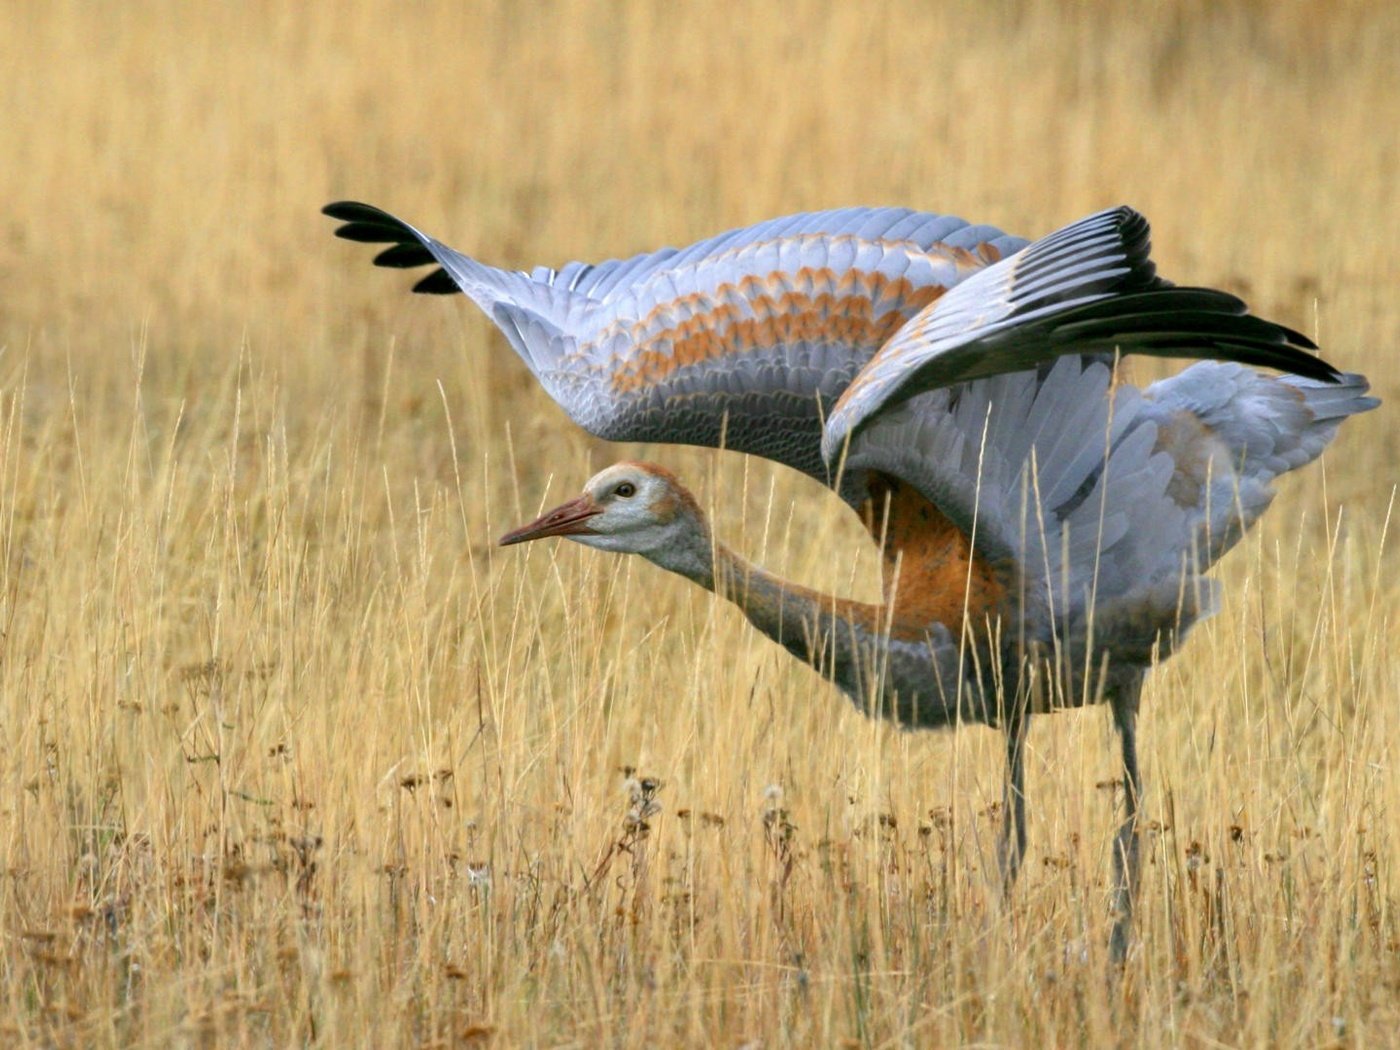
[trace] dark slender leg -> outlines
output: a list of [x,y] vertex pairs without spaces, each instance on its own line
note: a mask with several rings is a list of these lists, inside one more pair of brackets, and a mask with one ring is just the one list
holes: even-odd
[[1004,895],[1009,895],[1018,876],[1026,845],[1024,767],[1024,754],[1029,715],[1014,717],[1007,726],[1007,771],[1003,799],[1003,825],[998,847],[998,858]]
[[1114,851],[1115,890],[1114,899],[1115,920],[1110,942],[1110,959],[1120,965],[1125,959],[1132,928],[1132,917],[1139,876],[1140,857],[1138,829],[1138,817],[1142,786],[1138,764],[1136,744],[1136,724],[1141,686],[1140,680],[1115,698],[1112,705],[1115,723],[1120,736],[1124,776],[1125,818],[1115,838]]

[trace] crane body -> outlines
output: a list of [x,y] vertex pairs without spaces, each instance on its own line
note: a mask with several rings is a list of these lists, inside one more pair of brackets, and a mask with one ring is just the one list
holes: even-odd
[[[579,497],[501,538],[505,545],[559,535],[607,551],[639,554],[737,604],[752,625],[839,687],[862,712],[917,729],[982,723],[1005,730],[1008,767],[1000,858],[1006,886],[1013,882],[1025,849],[1024,742],[1033,714],[1107,702],[1121,738],[1126,812],[1116,840],[1114,958],[1125,954],[1138,869],[1136,719],[1144,675],[1216,607],[1215,585],[1204,574],[1270,505],[1275,477],[1315,460],[1346,417],[1376,407],[1363,376],[1339,372],[1315,356],[1306,336],[1251,315],[1237,298],[1210,289],[1179,288],[1156,276],[1145,219],[1127,207],[1097,213],[1032,243],[956,219],[896,209],[854,209],[794,216],[622,261],[513,274],[477,263],[371,206],[345,202],[325,208],[348,239],[392,244],[375,261],[387,266],[439,265],[417,291],[467,293],[495,322],[535,376],[576,422],[602,437],[730,447],[780,461],[828,484],[857,511],[882,552],[884,602],[872,605],[820,594],[755,567],[714,537],[696,499],[671,472],[653,463],[621,462],[593,477]],[[1142,390],[1123,380],[1118,361],[1129,353],[1203,359]]]

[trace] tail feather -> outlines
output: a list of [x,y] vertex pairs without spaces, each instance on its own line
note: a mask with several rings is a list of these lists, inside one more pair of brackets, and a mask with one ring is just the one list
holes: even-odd
[[1369,390],[1369,382],[1365,376],[1357,373],[1342,373],[1338,382],[1320,385],[1287,379],[1283,380],[1301,391],[1305,403],[1312,412],[1314,426],[1374,409],[1380,405],[1380,399],[1366,395]]
[[1144,401],[1145,414],[1158,425],[1166,449],[1176,461],[1174,492],[1197,532],[1197,564],[1201,571],[1221,557],[1266,510],[1274,497],[1274,480],[1315,460],[1334,437],[1343,419],[1377,408],[1379,400],[1366,395],[1370,385],[1362,374],[1341,373],[1331,382],[1294,376],[1270,377],[1233,364],[1205,362],[1148,388]]

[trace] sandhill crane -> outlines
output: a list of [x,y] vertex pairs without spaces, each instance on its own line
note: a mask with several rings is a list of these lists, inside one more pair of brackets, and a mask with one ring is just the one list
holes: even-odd
[[[1273,478],[1317,458],[1344,418],[1376,406],[1361,375],[1342,374],[1312,355],[1307,337],[1249,314],[1240,300],[1216,290],[1175,287],[1155,275],[1146,220],[1126,206],[1094,214],[1033,243],[956,219],[891,208],[859,208],[791,216],[629,259],[512,274],[474,261],[374,207],[344,201],[324,208],[347,239],[390,244],[374,261],[391,268],[439,264],[415,291],[464,292],[488,314],[547,391],[579,425],[604,438],[721,446],[766,456],[829,483],[859,513],[883,551],[884,603],[877,606],[826,596],[770,576],[714,539],[696,500],[664,467],[624,461],[592,477],[579,497],[501,538],[504,545],[559,535],[602,550],[638,554],[733,601],[757,628],[830,679],[864,712],[916,728],[978,723],[1005,729],[1008,770],[999,859],[1009,889],[1025,850],[1024,740],[1032,713],[1108,702],[1120,737],[1126,813],[1115,840],[1114,959],[1124,958],[1138,867],[1137,817],[1141,795],[1135,725],[1144,673],[1213,608],[1214,590],[1203,574],[1269,506]],[[1117,354],[1210,358],[1139,391],[1116,374]],[[1295,375],[1268,376],[1241,365],[1269,366]]]

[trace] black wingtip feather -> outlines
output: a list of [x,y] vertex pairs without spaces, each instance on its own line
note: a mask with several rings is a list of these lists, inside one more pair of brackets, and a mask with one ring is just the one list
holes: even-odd
[[320,211],[329,217],[348,222],[365,221],[374,221],[396,223],[392,216],[378,208],[361,202],[344,200],[328,203]]
[[[337,237],[355,242],[392,245],[376,255],[373,261],[378,266],[399,269],[406,269],[433,264],[436,260],[417,232],[400,220],[376,207],[356,201],[338,201],[327,204],[321,209],[322,213],[343,223],[334,232]],[[443,269],[436,269],[412,286],[415,293],[447,295],[462,291],[451,276]]]
[[438,269],[419,281],[413,286],[412,291],[421,294],[431,294],[446,295],[459,293],[461,289],[447,272],[442,269]]
[[1268,367],[1329,383],[1340,382],[1340,372],[1315,354],[1316,344],[1301,333],[1250,314],[1245,303],[1234,296],[1211,288],[1166,288],[1107,298],[1064,313],[1051,324],[1050,341],[1076,350],[1121,348],[1125,352],[1172,356],[1218,357],[1254,366]]
[[387,243],[391,242],[418,243],[418,237],[414,230],[395,217],[374,206],[352,201],[341,201],[328,204],[321,209],[322,213],[346,224],[336,229],[336,235],[345,239],[374,243]]
[[1289,327],[1271,322],[1263,322],[1272,325],[1287,339],[1287,343],[1315,352],[1321,348],[1309,337]]
[[431,253],[416,241],[410,244],[404,243],[396,244],[376,255],[373,261],[375,265],[383,267],[405,269],[431,264],[435,261]]
[[1209,342],[1208,347],[1220,347],[1230,352],[1221,356],[1248,365],[1271,368],[1329,384],[1341,383],[1342,373],[1321,358],[1293,348],[1261,347],[1256,344],[1239,344],[1226,340]]
[[[1064,263],[1072,261],[1080,270],[1097,260],[1098,279],[1090,283],[1083,275],[1074,284],[1074,296],[1088,292],[1127,295],[1170,287],[1170,283],[1157,276],[1155,263],[1150,256],[1150,225],[1142,214],[1124,204],[1092,215],[1048,235],[1024,249],[1024,256],[1017,268],[1017,281],[1025,288],[1026,300],[1018,304],[1017,311],[1031,311],[1054,302],[1061,293],[1059,270]],[[1030,297],[1037,281],[1031,274],[1038,274],[1046,286],[1044,296]]]
[[1151,230],[1149,222],[1143,214],[1124,204],[1117,209],[1119,235],[1132,268],[1129,278],[1125,281],[1123,291],[1128,292],[1151,289],[1162,285],[1161,279],[1157,277],[1156,264],[1151,257]]
[[334,230],[335,236],[351,241],[367,243],[383,243],[400,242],[403,238],[397,231],[385,225],[362,222],[349,222]]

